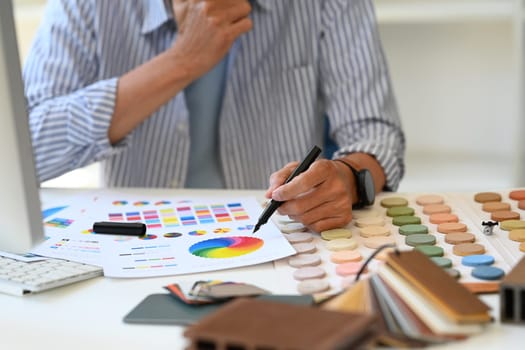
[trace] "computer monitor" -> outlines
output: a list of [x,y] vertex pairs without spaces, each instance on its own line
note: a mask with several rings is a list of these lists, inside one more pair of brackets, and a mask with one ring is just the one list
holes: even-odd
[[24,94],[14,20],[12,0],[0,0],[0,168],[0,232],[0,251],[16,253],[26,253],[38,242],[44,238],[42,217],[38,185],[34,163],[27,110]]

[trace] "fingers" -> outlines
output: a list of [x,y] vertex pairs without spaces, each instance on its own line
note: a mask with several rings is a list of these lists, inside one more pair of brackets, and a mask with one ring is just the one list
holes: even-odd
[[297,166],[298,166],[299,162],[291,162],[286,164],[283,168],[271,174],[269,181],[269,187],[265,194],[266,198],[271,198],[274,190],[280,186],[285,183],[286,180]]
[[325,230],[346,226],[352,219],[352,208],[350,203],[344,197],[325,202],[320,205],[303,212],[301,211],[296,215],[291,213],[295,211],[293,207],[283,208],[286,204],[290,204],[289,202],[285,202],[279,209],[279,213],[290,211],[289,215],[292,219],[302,223],[311,230],[319,233]]
[[279,201],[287,201],[310,191],[315,187],[320,185],[328,178],[335,176],[337,169],[333,162],[325,159],[321,159],[313,163],[308,170],[294,178],[292,181],[277,188],[273,191],[272,196],[273,199]]
[[195,1],[196,6],[200,8],[203,15],[213,20],[216,25],[230,25],[239,21],[247,18],[251,11],[251,5],[245,0],[230,0],[228,1],[204,0]]
[[230,36],[229,40],[232,41],[240,35],[250,31],[253,27],[253,23],[251,19],[249,18],[244,18],[232,24],[230,28]]
[[[225,4],[221,6],[218,10],[221,12],[221,16],[226,23],[234,23],[246,18],[250,14],[251,10],[251,6],[247,1],[243,0],[239,1],[240,0],[231,1],[231,4]],[[224,3],[220,1],[210,1],[215,4],[219,4]]]
[[293,219],[299,221],[312,230],[318,232],[333,228],[346,226],[352,219],[352,196],[350,187],[344,173],[331,161],[319,160],[313,164],[307,171],[300,175],[290,182],[277,188],[273,193],[272,198],[276,200],[280,198],[288,198],[281,201],[285,202],[279,207],[279,213],[283,215],[288,215]]

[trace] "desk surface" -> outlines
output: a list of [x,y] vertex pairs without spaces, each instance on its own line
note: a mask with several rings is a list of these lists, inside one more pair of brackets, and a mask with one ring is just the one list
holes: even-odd
[[[123,323],[122,318],[147,295],[155,293],[165,293],[163,286],[173,282],[192,282],[198,279],[218,279],[244,281],[261,286],[275,293],[279,293],[279,284],[274,273],[273,262],[261,265],[231,270],[190,275],[139,279],[113,279],[101,277],[38,294],[22,297],[18,297],[0,294],[0,328],[2,332],[0,339],[0,349],[86,349],[91,348],[106,349],[119,347],[128,350],[167,346],[171,349],[183,349],[187,344],[183,336],[183,326],[133,325]],[[524,335],[524,326],[502,325],[496,321],[484,333],[470,337],[467,341],[447,344],[447,349],[472,349],[476,348],[491,349],[517,349]],[[200,194],[224,196],[238,196],[253,195],[261,198],[263,192],[255,191],[209,191],[168,190],[146,189],[144,193],[154,194],[171,192],[175,195]],[[76,194],[80,190],[50,189],[42,189],[42,204]],[[482,297],[494,310],[493,315],[497,317],[499,310],[497,297],[494,295]]]

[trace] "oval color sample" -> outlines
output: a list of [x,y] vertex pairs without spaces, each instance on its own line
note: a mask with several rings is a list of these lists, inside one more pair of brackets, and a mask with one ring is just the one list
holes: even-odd
[[482,206],[482,210],[486,212],[490,212],[491,213],[497,211],[507,211],[511,209],[511,207],[509,203],[501,202],[484,202]]
[[408,202],[405,198],[399,197],[389,197],[382,200],[381,199],[380,205],[386,208],[397,207],[407,206]]
[[344,228],[335,228],[337,229],[332,229],[323,231],[321,232],[321,236],[324,240],[328,240],[328,241],[336,239],[344,238],[348,238],[352,237],[352,231],[348,229]]
[[319,279],[325,276],[326,272],[321,268],[317,266],[309,266],[307,267],[302,267],[294,271],[293,275],[294,279],[301,281],[304,280],[315,279]]
[[413,248],[423,253],[425,255],[429,257],[442,257],[444,254],[444,249],[441,247],[433,245],[420,245]]
[[331,287],[330,286],[329,282],[323,279],[311,279],[309,280],[305,280],[300,282],[297,287],[299,293],[302,294],[311,294],[323,292],[329,289]]
[[357,248],[357,243],[355,240],[346,238],[339,238],[326,242],[326,248],[331,251],[352,250]]
[[284,237],[291,243],[300,243],[311,242],[313,239],[313,235],[307,232],[294,232],[296,233],[285,234]]
[[435,214],[440,213],[450,213],[451,211],[451,207],[445,204],[431,204],[423,207],[423,213],[427,215]]
[[473,243],[476,239],[474,235],[470,233],[462,232],[453,232],[455,233],[450,233],[446,235],[445,236],[445,242],[453,245],[465,243]]
[[509,193],[509,198],[513,199],[514,200],[525,200],[525,190],[514,190]]
[[330,255],[330,260],[335,263],[339,264],[347,262],[353,262],[362,260],[362,256],[360,252],[357,250],[342,250],[344,251],[339,251],[335,252]]
[[406,236],[408,235],[417,234],[424,234],[428,233],[428,229],[427,226],[419,224],[407,224],[409,225],[404,225],[399,227],[399,233]]
[[449,213],[437,213],[429,216],[429,221],[434,224],[438,224],[450,222],[458,222],[459,220],[457,216],[457,215]]
[[428,194],[430,195],[421,195],[416,198],[416,203],[422,206],[440,204],[444,203],[444,200],[442,196],[438,195]]
[[393,217],[400,216],[406,216],[413,215],[415,211],[413,210],[415,209],[408,207],[404,206],[400,206],[398,207],[392,207],[387,209],[387,216]]
[[491,219],[499,222],[509,220],[519,220],[521,215],[517,212],[511,211],[497,211],[491,213]]
[[501,201],[502,198],[500,194],[495,192],[482,192],[475,194],[474,199],[476,202],[481,203],[499,201]]
[[524,242],[525,240],[525,229],[514,229],[509,232],[509,239],[515,241],[520,242]]
[[516,229],[525,229],[525,221],[521,220],[504,220],[506,221],[502,221],[500,224],[501,229],[504,230],[508,231]]
[[293,267],[297,268],[309,266],[316,266],[320,265],[322,261],[320,257],[320,256],[313,254],[299,254],[294,256],[293,256],[288,259],[288,264]]
[[312,253],[316,251],[317,251],[317,249],[315,245],[311,242],[303,242],[305,243],[300,243],[292,244],[292,246],[296,251],[299,254]]
[[475,243],[461,243],[463,244],[458,244],[453,246],[453,252],[455,255],[462,256],[475,255],[479,254],[483,254],[485,253],[485,249],[483,245]]
[[336,274],[340,276],[356,275],[362,267],[362,263],[358,262],[347,262],[349,263],[344,263],[337,266],[336,267]]
[[464,223],[454,222],[445,222],[447,223],[442,223],[437,225],[437,231],[441,233],[447,234],[455,232],[465,232],[467,231],[467,227]]
[[434,235],[426,234],[413,234],[415,235],[410,235],[405,237],[405,243],[410,246],[415,247],[421,245],[433,245],[436,243],[436,239]]
[[358,219],[357,219],[355,223],[357,227],[376,226],[383,226],[385,223],[384,217],[378,216],[376,217],[366,217]]
[[501,269],[497,267],[491,266],[478,266],[472,270],[472,276],[473,276],[480,279],[487,280],[496,280],[501,279],[504,275],[504,271]]
[[443,268],[451,268],[452,266],[452,262],[450,259],[442,257],[431,257],[430,259],[440,267]]
[[446,272],[452,277],[455,279],[459,279],[461,276],[461,274],[459,270],[452,268],[446,268],[445,271]]
[[463,265],[472,267],[481,266],[485,266],[492,265],[494,262],[494,257],[490,255],[482,254],[478,255],[472,255],[463,257],[461,261]]
[[390,235],[390,230],[388,227],[384,226],[368,226],[360,229],[360,235],[367,238],[370,237],[381,236],[385,236]]
[[421,220],[419,217],[415,216],[397,216],[393,218],[392,223],[397,226],[401,226],[411,224],[421,224]]

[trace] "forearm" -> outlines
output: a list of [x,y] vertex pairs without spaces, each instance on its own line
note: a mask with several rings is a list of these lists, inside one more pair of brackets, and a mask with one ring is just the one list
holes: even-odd
[[108,132],[108,136],[111,144],[116,144],[128,135],[131,131],[182,90],[194,79],[187,68],[186,63],[178,59],[169,51],[156,57],[122,76],[119,80],[117,90],[116,104]]

